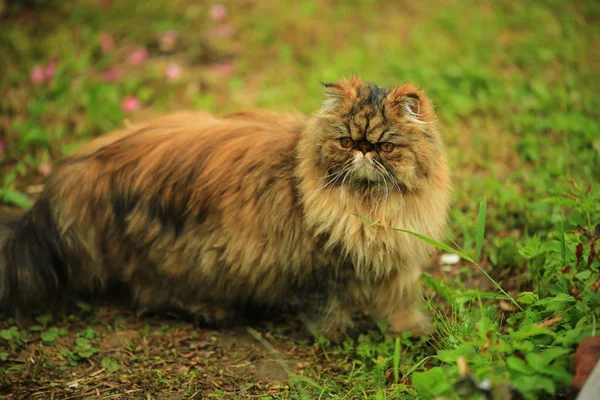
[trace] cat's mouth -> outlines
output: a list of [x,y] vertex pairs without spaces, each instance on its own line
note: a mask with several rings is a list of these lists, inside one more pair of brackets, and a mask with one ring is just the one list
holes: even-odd
[[397,180],[391,172],[384,166],[372,157],[365,156],[361,157],[357,156],[353,161],[353,168],[348,180],[349,186],[359,190],[370,189],[380,189],[382,193],[398,192],[401,194],[406,191],[406,186]]
[[372,160],[371,160],[366,157],[364,157],[354,160],[354,166],[352,174],[352,178],[356,180],[371,181],[377,181],[381,179],[380,174],[375,167]]

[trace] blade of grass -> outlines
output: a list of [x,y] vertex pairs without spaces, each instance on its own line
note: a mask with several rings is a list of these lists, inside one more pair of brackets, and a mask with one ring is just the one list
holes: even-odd
[[480,204],[479,211],[477,228],[476,237],[476,255],[475,259],[478,264],[481,260],[481,254],[485,232],[485,227],[487,207],[487,199],[484,197]]
[[424,363],[430,359],[437,358],[436,356],[428,356],[424,358],[411,367],[403,376],[404,378],[408,378],[411,374],[421,367]]
[[393,360],[394,366],[394,382],[396,385],[399,381],[400,371],[399,373],[400,357],[400,353],[401,347],[400,338],[396,338],[395,341],[394,356]]
[[564,221],[561,217],[561,226],[560,224],[561,230],[561,258],[562,266],[566,266],[567,265],[566,256],[566,242],[564,228]]

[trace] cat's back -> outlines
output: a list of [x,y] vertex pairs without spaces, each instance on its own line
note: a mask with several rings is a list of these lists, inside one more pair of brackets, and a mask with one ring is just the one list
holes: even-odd
[[[208,215],[222,215],[222,222],[236,224],[240,222],[240,209],[247,210],[248,219],[261,220],[260,216],[272,213],[274,205],[290,209],[296,202],[292,179],[295,160],[295,148],[307,117],[295,114],[282,114],[265,111],[253,111],[217,116],[202,112],[177,112],[99,137],[65,159],[50,177],[47,187],[50,195],[56,199],[56,210],[64,227],[76,225],[85,227],[94,226],[101,230],[108,230],[125,222],[143,229],[157,221],[161,227],[174,227],[177,231],[190,220],[201,221]],[[133,215],[139,215],[142,222],[133,224]],[[262,219],[268,225],[275,222]]]

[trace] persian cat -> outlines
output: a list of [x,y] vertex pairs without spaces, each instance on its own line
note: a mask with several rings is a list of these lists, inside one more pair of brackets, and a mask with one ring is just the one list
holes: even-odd
[[[414,236],[385,228],[398,227],[438,239],[444,230],[451,187],[448,168],[433,109],[426,95],[408,82],[395,88],[382,88],[355,77],[325,86],[326,97],[320,110],[310,117],[261,111],[241,112],[220,117],[201,112],[175,113],[99,137],[63,160],[53,171],[38,202],[23,216],[0,227],[0,308],[9,315],[40,312],[82,294],[99,292],[115,281],[127,285],[137,306],[147,310],[180,310],[207,324],[218,324],[250,306],[278,307],[294,298],[311,302],[308,313],[315,329],[332,338],[353,326],[352,312],[364,308],[372,317],[387,320],[390,333],[426,333],[429,322],[420,310],[419,277],[432,249]],[[366,224],[357,215],[378,223]]]

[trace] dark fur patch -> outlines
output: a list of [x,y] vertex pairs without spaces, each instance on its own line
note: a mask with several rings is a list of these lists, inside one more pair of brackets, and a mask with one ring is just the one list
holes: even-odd
[[170,201],[165,204],[158,199],[152,199],[150,202],[148,211],[151,219],[158,219],[163,227],[174,229],[175,237],[178,237],[182,232],[184,228],[186,220],[183,209],[175,204],[176,203]]
[[373,84],[369,84],[368,89],[368,95],[366,101],[367,104],[374,107],[379,107],[384,101],[389,93],[390,89],[386,88],[382,88],[377,86]]
[[134,194],[128,195],[120,193],[113,189],[113,193],[111,197],[111,201],[113,212],[115,216],[115,222],[117,226],[121,226],[125,221],[126,217],[132,212],[139,202],[141,196]]
[[69,272],[67,266],[67,250],[61,240],[58,229],[52,215],[50,199],[42,197],[35,205],[16,225],[2,249],[5,264],[2,279],[6,281],[5,289],[6,293],[2,293],[3,297],[0,301],[2,307],[7,314],[15,314],[20,312],[33,313],[45,311],[63,304],[67,291]]

